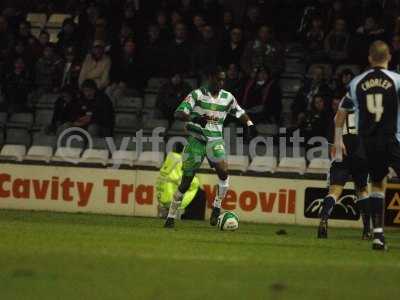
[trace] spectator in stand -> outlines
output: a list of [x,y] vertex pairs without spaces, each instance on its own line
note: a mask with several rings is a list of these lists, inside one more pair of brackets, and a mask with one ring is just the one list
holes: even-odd
[[324,60],[325,56],[324,47],[324,41],[325,35],[322,18],[319,16],[315,16],[312,20],[311,26],[310,30],[306,33],[305,42],[307,50],[310,63],[313,63]]
[[19,112],[23,112],[28,110],[28,98],[30,94],[33,90],[33,81],[23,59],[21,58],[16,58],[14,61],[14,66],[13,70],[6,74],[5,79],[1,82],[2,92],[4,96],[4,101],[1,105],[1,111],[7,111],[11,113]]
[[298,120],[298,127],[301,131],[307,142],[310,138],[315,137],[327,137],[329,127],[329,123],[328,112],[326,106],[326,102],[324,96],[320,95],[315,95],[311,104],[311,109],[305,113],[299,115]]
[[317,66],[312,71],[311,78],[305,80],[302,86],[296,96],[294,101],[292,105],[292,121],[297,122],[299,114],[303,114],[307,111],[311,109],[312,102],[316,94],[317,95],[322,95],[325,97],[331,95],[331,90],[328,84],[325,73],[325,68]]
[[156,18],[156,22],[158,27],[160,39],[162,42],[166,42],[172,39],[173,35],[173,33],[171,27],[170,27],[167,13],[164,11],[159,11],[157,14]]
[[399,73],[400,73],[400,34],[395,34],[392,39],[391,46],[392,59],[390,63],[390,69]]
[[240,27],[234,27],[231,31],[229,40],[224,43],[222,47],[219,51],[218,60],[218,64],[226,68],[226,67],[230,65],[239,63],[244,51],[243,33]]
[[182,16],[179,11],[175,10],[174,9],[171,13],[171,24],[173,28],[175,28],[177,24],[183,23],[183,21],[184,21]]
[[187,30],[186,26],[182,23],[175,24],[174,37],[172,42],[167,46],[166,65],[168,66],[168,70],[169,74],[174,74],[178,73],[188,75],[192,72],[191,67],[191,58],[192,48],[190,44],[187,39]]
[[346,25],[346,20],[340,18],[335,21],[334,29],[326,36],[324,44],[325,50],[331,62],[335,64],[339,64],[345,62],[348,57],[348,50],[350,39],[350,35],[347,30]]
[[[72,47],[75,49],[79,49],[81,39],[78,31],[77,26],[72,18],[69,18],[65,19],[62,25],[61,31],[59,32],[58,37],[57,48],[60,53],[64,53],[64,51],[68,48]],[[79,57],[83,53],[77,53]]]
[[278,77],[283,70],[284,66],[284,58],[282,49],[280,44],[274,40],[272,31],[270,27],[264,25],[259,28],[258,35],[257,39],[248,43],[244,51],[243,55],[241,59],[241,67],[247,76],[250,76],[254,70],[264,66],[270,69],[274,77]]
[[171,123],[174,121],[174,113],[176,109],[183,100],[190,92],[192,89],[190,85],[184,81],[181,74],[177,73],[166,83],[161,87],[158,93],[157,97],[156,106],[165,118]]
[[166,43],[161,39],[158,25],[149,25],[147,33],[147,37],[144,43],[141,56],[143,60],[144,69],[146,80],[152,76],[161,77],[165,75],[163,74],[168,74],[168,70],[165,63],[164,58],[166,54]]
[[194,47],[192,61],[193,65],[193,69],[199,76],[203,75],[204,71],[216,65],[217,57],[217,50],[218,48],[213,27],[209,24],[205,24],[201,29],[202,39],[197,42]]
[[195,1],[189,0],[181,0],[178,8],[180,12],[181,12],[184,19],[184,21],[189,23],[193,16],[197,8],[198,10],[199,8],[196,2],[195,4]]
[[44,50],[50,43],[50,36],[48,32],[43,30],[40,34],[38,38],[38,42],[34,44],[32,48],[32,52],[34,57],[34,60],[37,61],[43,55],[44,51]]
[[8,66],[6,66],[8,70],[8,71],[13,69],[14,67],[14,63],[17,58],[22,58],[24,62],[26,68],[30,71],[33,69],[34,65],[34,59],[32,55],[31,48],[22,40],[16,40],[16,41],[7,58],[6,64],[12,64]]
[[196,13],[192,18],[192,28],[191,33],[192,39],[196,42],[200,41],[203,39],[203,35],[202,32],[203,28],[206,24],[205,18],[204,18],[203,14],[199,13]]
[[232,63],[227,67],[225,85],[224,89],[228,91],[234,95],[236,99],[239,99],[239,97],[242,91],[243,83],[239,69],[239,65]]
[[261,68],[254,71],[254,74],[249,78],[244,87],[242,95],[239,101],[241,107],[245,109],[248,115],[256,122],[265,122],[279,124],[282,110],[281,91],[279,84],[273,79],[271,71],[266,68]]
[[75,120],[77,107],[77,99],[76,90],[74,87],[66,85],[61,89],[61,93],[59,98],[55,102],[51,124],[45,129],[46,133],[51,134],[61,134],[63,130],[72,126]]
[[26,21],[22,21],[19,25],[17,36],[18,39],[24,41],[26,45],[32,46],[37,42],[36,38],[32,35],[31,30],[31,26],[30,22]]
[[335,20],[339,19],[337,18],[347,19],[348,14],[346,10],[346,8],[342,0],[336,0],[334,1],[333,1],[332,5],[329,11],[328,12],[326,25],[327,25],[326,29],[332,28],[334,26]]
[[256,34],[259,29],[262,25],[263,22],[261,20],[260,11],[258,7],[256,6],[250,6],[247,11],[246,20],[245,18],[244,26],[245,34],[247,39],[250,40],[256,38]]
[[140,96],[143,92],[145,83],[143,74],[144,72],[142,62],[138,57],[136,51],[136,42],[132,39],[126,40],[122,51],[116,60],[114,60],[111,70],[111,77],[112,85],[107,89],[107,93],[113,101],[123,96]]
[[76,49],[72,47],[68,47],[65,51],[63,65],[61,69],[60,76],[57,77],[58,83],[58,88],[62,88],[66,86],[73,88],[77,90],[79,86],[78,82],[82,66],[79,58],[76,53]]
[[218,35],[219,38],[222,43],[229,43],[229,41],[231,37],[231,32],[234,27],[235,27],[233,21],[233,14],[231,11],[227,10],[226,9],[223,13],[223,17],[221,27],[219,30]]
[[[332,99],[330,107],[330,111],[327,113],[329,114],[328,117],[329,120],[333,120],[339,108],[340,103],[343,98],[346,95],[342,93],[344,92],[335,92],[335,93]],[[331,126],[335,124],[331,122]],[[332,127],[332,132],[334,132],[334,130]]]
[[86,57],[83,63],[81,72],[79,78],[79,84],[81,85],[85,80],[90,79],[94,80],[96,84],[98,89],[103,90],[107,87],[110,81],[109,76],[110,76],[111,62],[109,56],[105,54],[105,48],[104,42],[99,40],[94,42],[92,50]]
[[132,39],[136,36],[134,36],[134,32],[132,28],[128,23],[123,23],[121,26],[119,33],[116,37],[112,44],[110,54],[112,61],[113,61],[118,58],[122,51],[126,40],[128,39]]
[[4,16],[0,15],[0,78],[4,78],[1,76],[5,70],[6,57],[8,56],[12,48],[12,45],[14,41],[14,36],[8,25],[8,21],[7,20]]
[[62,61],[55,52],[53,44],[48,44],[44,47],[43,54],[39,59],[36,64],[35,69],[35,82],[40,94],[42,93],[53,92],[56,87],[57,89],[57,80],[58,76],[62,71]]
[[345,69],[338,74],[337,73],[337,77],[334,88],[332,89],[339,93],[344,94],[345,94],[348,88],[348,85],[350,82],[355,76],[355,75],[351,69]]
[[92,137],[101,137],[112,136],[112,134],[114,123],[114,111],[112,103],[105,93],[97,89],[96,81],[90,80],[86,80],[82,83],[80,95],[76,103],[72,101],[72,106],[71,110],[73,114],[71,118],[72,122],[68,120],[68,121],[58,128],[58,133],[70,127],[81,127],[88,131]]

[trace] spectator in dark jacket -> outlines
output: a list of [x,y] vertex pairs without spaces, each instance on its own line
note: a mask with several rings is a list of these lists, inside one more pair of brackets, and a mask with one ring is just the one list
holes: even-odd
[[192,89],[190,85],[185,82],[180,74],[175,74],[170,80],[161,87],[158,93],[157,98],[156,106],[160,111],[166,119],[168,119],[171,123],[174,119],[174,113],[176,109],[186,96],[190,93],[191,89]]
[[322,20],[320,16],[315,16],[312,21],[310,30],[306,33],[305,38],[305,42],[308,52],[307,54],[310,62],[312,63],[324,60],[325,56],[324,49],[324,44],[325,34]]
[[232,11],[227,10],[223,12],[222,24],[218,31],[218,36],[219,40],[223,43],[229,43],[229,41],[231,37],[231,32],[234,27],[233,16],[233,15]]
[[145,74],[146,80],[152,76],[161,77],[168,73],[168,65],[165,61],[166,49],[166,44],[160,36],[160,31],[158,25],[149,25],[147,33],[147,38],[142,48],[141,55],[143,62]]
[[296,96],[294,101],[292,105],[292,121],[295,122],[298,118],[299,114],[303,113],[303,114],[311,108],[311,105],[315,95],[317,94],[327,96],[331,95],[331,90],[327,82],[324,68],[320,67],[317,67],[312,70],[312,74],[310,79],[306,79],[303,84]]
[[117,98],[127,94],[137,96],[143,93],[144,85],[145,84],[142,63],[138,56],[136,52],[136,44],[133,39],[129,39],[125,41],[122,51],[118,57],[114,62],[111,69],[111,82],[113,83],[108,90],[109,94],[113,100]]
[[46,129],[46,133],[57,133],[57,135],[61,134],[63,130],[70,127],[74,125],[74,121],[76,121],[77,99],[76,91],[73,87],[69,86],[64,86],[61,91],[60,97],[56,101],[54,107],[52,119],[51,123]]
[[223,88],[225,89],[234,95],[236,99],[238,99],[242,91],[243,85],[243,83],[239,69],[239,65],[233,63],[228,66],[226,73],[225,87]]
[[194,47],[193,54],[193,70],[199,75],[203,75],[204,71],[211,67],[216,66],[217,54],[217,48],[218,48],[213,27],[207,24],[201,28],[202,39],[197,42]]
[[228,65],[232,64],[238,64],[242,56],[244,50],[243,33],[240,27],[235,27],[231,30],[229,39],[222,46],[219,52],[218,59],[218,64],[224,67],[230,66]]
[[157,13],[156,20],[156,26],[158,27],[159,33],[159,37],[162,42],[165,43],[169,41],[173,38],[173,32],[171,26],[170,26],[167,13],[164,11],[160,11]]
[[[63,53],[67,48],[74,47],[74,49],[80,49],[80,36],[78,31],[77,26],[72,18],[68,18],[64,20],[61,30],[58,35],[57,49],[61,52],[59,53]],[[83,53],[77,53],[78,56],[82,56],[85,51],[81,52]]]
[[80,96],[77,101],[72,104],[71,113],[72,111],[72,122],[67,122],[57,130],[60,132],[70,127],[80,127],[86,129],[93,138],[99,136],[101,137],[112,136],[112,134],[114,123],[114,111],[112,103],[108,97],[101,91],[97,89],[96,83],[92,80],[86,80],[82,83]]
[[174,38],[172,42],[168,45],[166,59],[166,63],[168,66],[168,74],[174,74],[178,73],[187,75],[191,73],[191,58],[192,48],[190,44],[187,39],[187,31],[186,27],[183,23],[179,23],[175,25],[174,34]]
[[50,92],[57,88],[57,81],[58,75],[62,69],[62,61],[55,52],[53,44],[47,44],[43,51],[43,55],[39,59],[36,64],[35,73],[35,82],[38,88],[43,92]]
[[10,113],[28,111],[28,98],[29,94],[33,91],[33,81],[28,70],[26,68],[24,60],[21,58],[17,58],[14,62],[14,66],[13,70],[6,75],[4,80],[1,84],[5,102],[1,105],[3,111],[9,111]]
[[239,101],[241,105],[251,117],[251,119],[257,122],[266,122],[278,124],[280,121],[282,107],[281,96],[281,90],[279,85],[273,78],[270,70],[266,68],[260,68],[254,72],[254,74],[246,83],[241,97]]
[[65,49],[63,64],[57,77],[57,87],[62,88],[65,86],[70,86],[73,88],[78,89],[79,85],[79,77],[82,66],[78,56],[77,57],[76,49],[72,47],[69,47]]
[[337,73],[337,77],[333,91],[334,90],[337,92],[344,94],[347,92],[348,85],[350,82],[355,76],[355,75],[351,69],[345,69],[338,74]]
[[329,120],[327,107],[325,98],[320,95],[316,95],[313,99],[312,103],[311,110],[307,112],[299,118],[298,123],[299,121],[299,126],[307,142],[311,137],[327,137],[329,128]]
[[348,57],[348,49],[350,41],[350,36],[348,32],[346,27],[347,25],[344,19],[339,18],[335,22],[333,30],[329,33],[325,39],[325,50],[329,58],[333,63],[338,64],[344,62]]
[[276,77],[283,71],[284,65],[284,61],[283,52],[280,44],[274,40],[272,31],[270,27],[266,26],[261,26],[258,32],[257,39],[248,43],[244,51],[241,61],[241,67],[247,76],[250,76],[255,69],[265,66],[271,69],[273,76]]

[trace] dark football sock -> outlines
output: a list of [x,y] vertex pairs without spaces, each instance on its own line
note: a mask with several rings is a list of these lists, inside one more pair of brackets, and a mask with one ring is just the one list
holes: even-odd
[[366,197],[368,198],[359,199],[357,202],[357,206],[358,208],[362,219],[364,230],[368,230],[369,231],[371,227],[370,228],[371,213],[370,198]]
[[329,195],[325,197],[322,204],[322,210],[320,215],[321,219],[322,220],[327,221],[329,218],[334,206],[336,202],[334,198],[331,196]]

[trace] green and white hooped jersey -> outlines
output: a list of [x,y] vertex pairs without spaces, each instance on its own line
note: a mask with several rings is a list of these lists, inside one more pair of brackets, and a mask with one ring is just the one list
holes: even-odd
[[223,138],[223,124],[228,114],[235,116],[236,118],[240,118],[245,112],[238,104],[234,96],[227,91],[223,90],[220,91],[218,97],[214,98],[206,88],[200,88],[191,92],[179,106],[176,110],[188,113],[192,117],[203,115],[207,115],[209,121],[204,129],[198,124],[191,122],[187,123],[186,128],[189,132],[189,134],[198,139],[206,141],[211,141],[221,139]]

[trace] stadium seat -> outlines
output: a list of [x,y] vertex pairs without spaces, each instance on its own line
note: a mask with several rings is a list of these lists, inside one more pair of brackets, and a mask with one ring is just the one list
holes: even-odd
[[66,19],[71,17],[71,15],[67,14],[52,14],[49,18],[47,22],[46,27],[51,28],[61,28],[64,21]]
[[305,173],[306,167],[306,161],[304,157],[282,157],[280,161],[278,166],[276,170],[279,172],[283,172],[296,173],[303,175]]
[[27,147],[30,145],[31,141],[31,137],[28,131],[29,130],[24,129],[12,128],[8,128],[6,132],[6,144],[15,145],[23,145]]
[[54,135],[48,135],[42,132],[38,132],[33,135],[33,139],[32,144],[34,146],[48,146],[52,148],[55,148],[57,140],[57,137]]
[[166,134],[167,130],[168,130],[169,124],[168,120],[162,119],[149,119],[144,122],[144,127],[143,127],[145,135],[153,133],[152,132],[155,128],[159,128],[165,130],[161,133],[162,135]]
[[115,129],[116,131],[125,132],[131,132],[129,133],[136,132],[140,127],[140,123],[136,115],[129,113],[131,114],[125,113],[117,113],[115,117]]
[[100,164],[104,166],[107,165],[109,156],[109,151],[106,149],[86,149],[83,153],[79,162],[85,164]]
[[279,133],[279,129],[277,124],[271,124],[261,123],[256,125],[257,130],[260,135],[265,136],[274,136],[278,134]]
[[22,161],[26,153],[26,147],[25,145],[5,144],[1,150],[0,155],[0,159],[5,160],[18,161]]
[[138,97],[122,97],[116,100],[116,111],[118,112],[122,112],[126,113],[131,112],[139,112],[143,107],[143,99]]
[[286,59],[285,62],[285,67],[284,72],[287,73],[304,74],[306,69],[306,65],[303,63],[301,59],[300,59],[294,58],[296,59]]
[[151,93],[158,93],[159,90],[161,86],[165,84],[168,80],[167,78],[154,78],[154,77],[149,79],[146,89],[146,92]]
[[248,168],[248,171],[251,171],[261,173],[267,172],[274,173],[276,169],[277,165],[277,158],[273,156],[258,156],[254,157]]
[[6,125],[8,116],[6,112],[0,112],[0,128],[2,127],[6,127],[4,126]]
[[149,151],[142,151],[144,152],[140,153],[138,159],[134,164],[138,166],[144,166],[160,168],[163,162],[164,158],[164,154],[163,152]]
[[229,170],[237,170],[245,173],[249,165],[249,157],[244,155],[229,155],[227,156],[228,166]]
[[149,109],[151,109],[155,107],[156,106],[157,96],[156,94],[146,94],[144,98],[144,108]]
[[71,145],[67,145],[63,143],[61,145],[57,145],[58,147],[55,153],[51,159],[51,161],[58,162],[66,162],[76,164],[78,164],[80,160],[80,157],[85,147],[85,141],[81,140],[73,139],[70,144]]
[[39,109],[35,111],[35,120],[33,129],[36,130],[40,130],[46,127],[51,123],[53,115],[53,111],[48,109]]
[[36,108],[53,108],[55,103],[59,96],[59,94],[45,94],[41,96],[35,103]]
[[29,13],[27,16],[26,20],[30,23],[32,27],[42,28],[46,25],[47,19],[47,15],[43,13]]
[[24,160],[35,161],[43,161],[49,163],[53,154],[53,148],[50,146],[33,145],[29,148],[28,152],[24,158]]
[[286,95],[295,96],[301,87],[302,85],[302,81],[298,79],[290,78],[283,78],[280,80],[280,84],[282,89],[283,94]]
[[117,150],[112,153],[112,157],[109,162],[110,164],[127,165],[132,167],[137,159],[138,159],[138,155],[136,151],[122,150]]
[[330,160],[325,158],[315,158],[311,160],[309,164],[306,172],[308,173],[323,174],[327,174],[328,170],[329,172],[330,164]]
[[31,128],[33,124],[34,118],[33,114],[29,113],[16,113],[12,114],[7,122],[7,127],[10,128],[22,128],[29,129]]
[[187,131],[185,127],[186,126],[186,122],[178,121],[174,121],[170,129],[168,130],[168,134],[169,136],[173,136],[175,135],[180,136],[187,135]]

